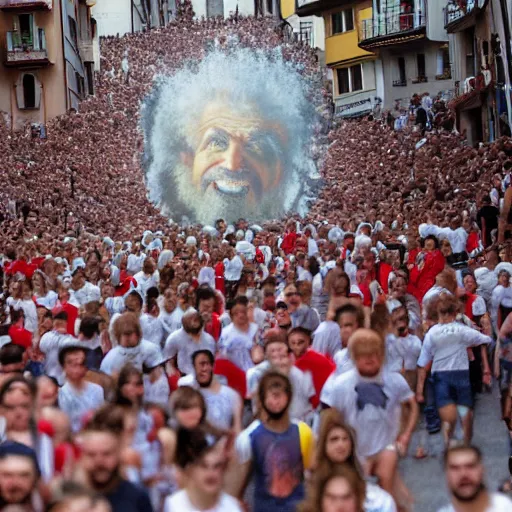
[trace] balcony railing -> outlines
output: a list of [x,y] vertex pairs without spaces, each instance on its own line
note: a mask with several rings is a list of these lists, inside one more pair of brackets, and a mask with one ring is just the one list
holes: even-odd
[[7,52],[5,65],[9,66],[45,64],[49,64],[47,50],[45,33],[44,29],[36,28],[33,32],[27,33],[21,33],[17,31],[6,32]]
[[419,28],[425,26],[425,16],[421,13],[412,13],[408,14],[377,14],[374,18],[370,19],[362,20],[361,26],[360,37],[361,41],[372,38],[394,34]]
[[407,85],[407,80],[394,80],[392,84],[394,88],[395,87],[406,87]]
[[462,18],[473,11],[473,10],[477,5],[476,0],[450,0],[448,4],[444,9],[445,25],[446,26]]
[[53,0],[0,0],[0,9],[3,10],[51,10],[52,8]]

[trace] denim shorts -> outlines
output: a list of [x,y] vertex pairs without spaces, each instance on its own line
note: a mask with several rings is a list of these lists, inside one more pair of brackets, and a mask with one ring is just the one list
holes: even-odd
[[470,408],[474,405],[469,373],[469,370],[450,370],[437,372],[433,374],[436,405],[438,409],[444,406],[452,404],[466,406]]

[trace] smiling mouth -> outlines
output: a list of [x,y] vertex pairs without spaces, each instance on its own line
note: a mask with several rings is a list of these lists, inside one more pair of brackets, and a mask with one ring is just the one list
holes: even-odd
[[249,192],[249,184],[245,181],[221,180],[217,180],[212,183],[215,190],[219,193],[232,196],[246,196]]

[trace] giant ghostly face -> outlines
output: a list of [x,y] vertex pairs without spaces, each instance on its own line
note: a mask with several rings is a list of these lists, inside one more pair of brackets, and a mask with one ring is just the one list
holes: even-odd
[[307,176],[314,166],[307,152],[315,117],[307,96],[308,84],[294,66],[275,55],[271,56],[244,48],[227,52],[217,51],[210,53],[200,62],[157,80],[154,91],[148,97],[142,110],[142,126],[145,137],[145,166],[149,198],[166,214],[178,221],[184,216],[201,223],[211,224],[220,217],[232,222],[241,217],[259,221],[277,217],[289,210],[297,210]]

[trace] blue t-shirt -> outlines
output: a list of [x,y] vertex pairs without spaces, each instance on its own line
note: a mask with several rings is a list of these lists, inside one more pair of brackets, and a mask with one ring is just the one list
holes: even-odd
[[244,431],[239,435],[236,445],[240,462],[245,463],[252,459],[255,479],[254,498],[254,512],[294,512],[296,505],[304,499],[304,469],[309,463],[313,447],[311,430],[305,424],[298,422],[292,422],[287,430],[281,433],[270,431],[259,421],[255,421]]

